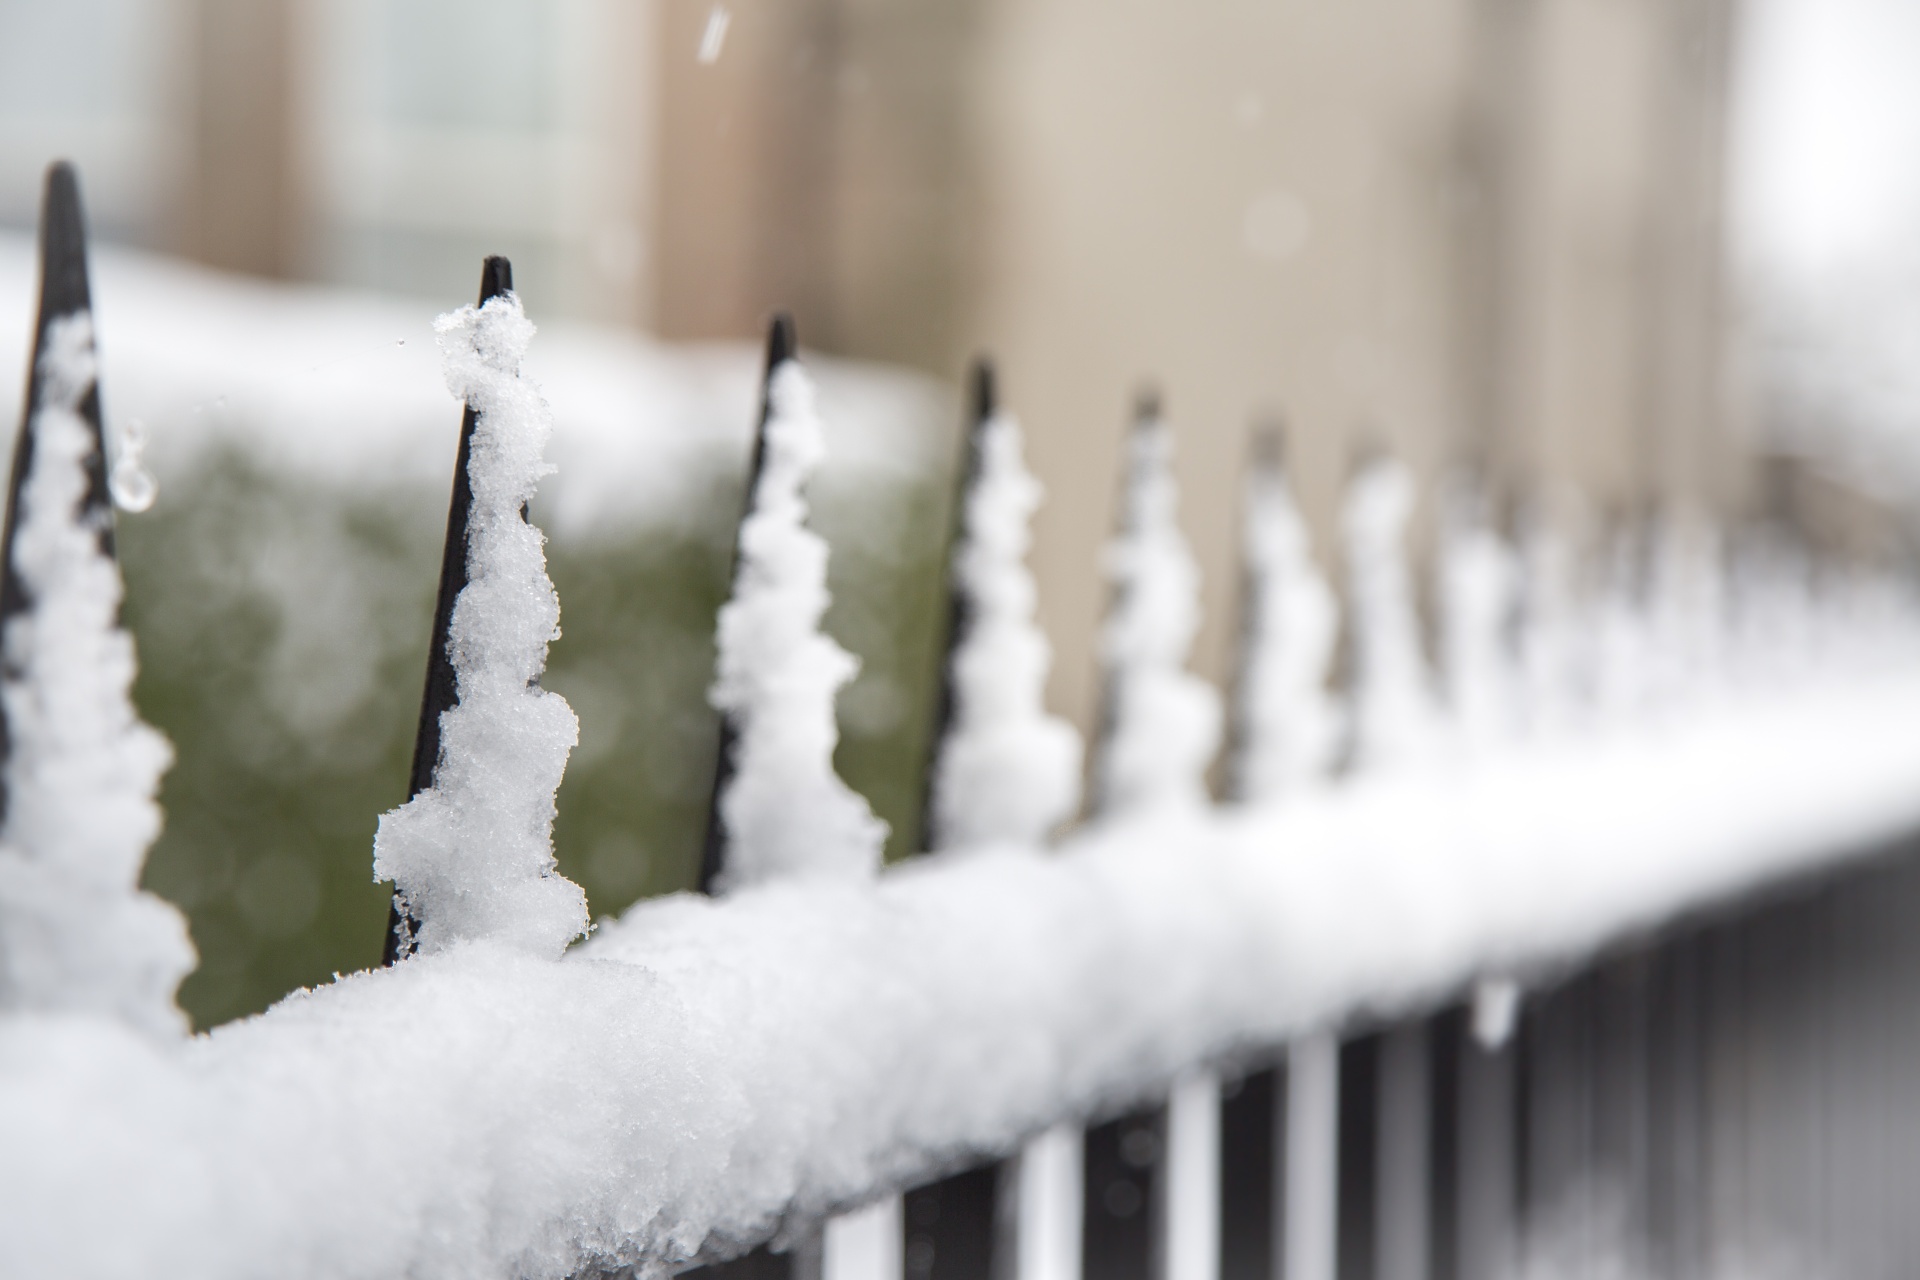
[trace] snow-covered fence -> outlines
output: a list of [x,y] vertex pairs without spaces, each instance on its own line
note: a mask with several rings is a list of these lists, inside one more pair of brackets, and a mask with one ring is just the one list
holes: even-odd
[[[1343,705],[1328,700],[1334,597],[1310,553],[1276,456],[1254,468],[1248,504],[1248,648],[1239,667],[1231,805],[1209,803],[1206,780],[1223,721],[1216,695],[1184,669],[1198,610],[1197,571],[1179,533],[1166,424],[1154,406],[1132,432],[1124,520],[1109,556],[1108,722],[1093,757],[1099,807],[1078,829],[1079,743],[1039,700],[1048,659],[1023,558],[1035,487],[1013,418],[979,395],[953,577],[963,620],[947,663],[951,725],[937,748],[930,856],[881,872],[879,821],[833,771],[833,699],[852,663],[822,631],[827,545],[807,528],[806,481],[822,450],[817,405],[788,332],[771,340],[761,443],[711,697],[731,726],[705,894],[649,900],[590,931],[580,892],[555,869],[549,832],[576,719],[539,681],[559,607],[528,512],[551,416],[520,364],[533,332],[498,265],[480,302],[439,323],[449,388],[466,409],[413,796],[381,821],[375,866],[397,886],[394,964],[293,995],[263,1015],[188,1039],[170,995],[190,961],[178,913],[136,888],[166,749],[133,713],[112,550],[76,194],[57,170],[43,240],[47,307],[7,528],[3,706],[10,738],[0,864],[0,1270],[10,1274],[565,1275],[674,1269],[794,1246],[839,1276],[1149,1277],[1212,1280],[1248,1214],[1240,1175],[1273,1177],[1275,1110],[1286,1110],[1285,1235],[1290,1280],[1324,1280],[1334,1261],[1329,1068],[1334,1031],[1474,998],[1493,1036],[1522,979],[1569,964],[1627,932],[1920,826],[1920,628],[1906,596],[1879,579],[1820,580],[1785,552],[1737,558],[1727,584],[1700,536],[1661,539],[1650,590],[1579,592],[1518,575],[1517,562],[1469,503],[1444,524],[1441,678],[1425,657],[1403,541],[1411,481],[1387,461],[1357,477],[1344,521],[1353,684]],[[973,1224],[950,1234],[923,1220],[928,1202]],[[977,1226],[1012,1224],[996,1264]],[[1286,1055],[1287,1084],[1257,1072]]]

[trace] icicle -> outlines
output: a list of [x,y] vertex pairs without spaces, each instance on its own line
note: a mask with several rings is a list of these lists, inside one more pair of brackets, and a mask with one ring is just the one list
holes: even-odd
[[93,339],[78,196],[71,170],[62,165],[50,173],[43,225],[43,299],[28,422],[23,426],[8,522],[3,700],[8,749],[4,771],[6,815],[0,834],[0,1009],[104,1013],[153,1033],[182,1033],[187,1027],[173,994],[195,959],[183,918],[173,906],[137,888],[144,858],[162,823],[154,793],[172,755],[166,740],[139,719],[129,696],[136,665],[132,639],[117,623],[123,583],[111,553],[111,515],[105,501]]
[[1209,800],[1206,773],[1218,747],[1222,724],[1220,697],[1210,685],[1183,668],[1200,619],[1199,570],[1177,525],[1177,488],[1171,470],[1172,436],[1153,405],[1145,405],[1132,433],[1121,531],[1108,548],[1105,566],[1115,589],[1114,605],[1101,637],[1101,651],[1108,675],[1108,721],[1099,761],[1099,803],[1103,814],[1204,806]]
[[1465,745],[1481,749],[1511,734],[1515,728],[1514,661],[1510,631],[1517,603],[1520,570],[1514,555],[1490,523],[1483,494],[1472,481],[1460,476],[1448,488],[1440,558],[1440,647],[1447,694],[1456,729]]
[[722,891],[786,876],[867,876],[877,870],[888,828],[835,773],[832,760],[838,737],[834,711],[835,694],[857,672],[857,661],[819,628],[830,599],[826,585],[828,547],[807,526],[804,487],[825,451],[813,384],[796,360],[787,359],[770,370],[762,459],[749,513],[741,525],[733,593],[718,618],[718,673],[710,698],[732,726],[731,772],[717,801],[725,838],[724,857],[713,887]]
[[1352,627],[1353,662],[1351,767],[1368,771],[1422,760],[1432,748],[1436,716],[1407,566],[1404,536],[1412,501],[1412,479],[1404,465],[1383,457],[1366,465],[1352,480],[1343,514]]
[[1242,667],[1236,693],[1236,742],[1232,760],[1234,797],[1247,802],[1262,802],[1314,783],[1327,774],[1337,742],[1338,716],[1325,688],[1338,622],[1335,596],[1312,556],[1308,533],[1293,498],[1275,440],[1254,461],[1247,483],[1244,533],[1246,593]]
[[550,641],[558,635],[559,602],[546,572],[543,535],[524,518],[540,478],[552,471],[542,455],[553,422],[547,405],[518,367],[535,330],[510,292],[436,321],[449,389],[472,413],[469,463],[463,471],[471,487],[464,550],[465,582],[451,611],[446,650],[457,691],[456,701],[437,717],[439,732],[430,786],[381,818],[375,842],[375,876],[392,880],[417,928],[412,941],[424,953],[476,938],[501,941],[533,953],[555,957],[589,925],[584,893],[556,871],[551,839],[554,798],[577,735],[577,719],[563,698],[538,687]]
[[1043,494],[1039,483],[1024,466],[1020,425],[1009,414],[987,411],[974,431],[972,475],[965,496],[960,540],[953,556],[955,609],[961,624],[949,665],[952,691],[951,721],[939,750],[932,800],[934,847],[945,849],[997,841],[1038,843],[1079,806],[1082,745],[1074,727],[1044,710],[1043,690],[1051,660],[1050,646],[1034,620],[1036,588],[1024,561],[1030,544],[1029,521]]

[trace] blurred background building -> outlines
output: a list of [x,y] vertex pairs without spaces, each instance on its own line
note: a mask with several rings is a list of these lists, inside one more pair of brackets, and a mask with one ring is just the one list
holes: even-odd
[[1163,392],[1178,434],[1187,519],[1211,594],[1198,666],[1223,676],[1230,646],[1237,484],[1252,420],[1286,422],[1296,483],[1326,546],[1338,487],[1359,447],[1386,446],[1425,471],[1477,467],[1503,503],[1580,492],[1590,526],[1656,507],[1746,510],[1758,491],[1726,373],[1727,143],[1736,0],[1370,0],[1357,4],[1048,0],[94,0],[54,6],[11,0],[0,9],[0,214],[24,226],[45,156],[73,154],[89,177],[97,221],[112,234],[227,269],[458,299],[483,252],[509,252],[536,313],[647,327],[666,339],[750,338],[771,307],[791,308],[810,347],[904,364],[952,381],[976,350],[995,354],[1051,495],[1037,531],[1045,625],[1062,651],[1053,700],[1084,723],[1095,701],[1090,641],[1104,594],[1096,567],[1130,397],[1148,383]]

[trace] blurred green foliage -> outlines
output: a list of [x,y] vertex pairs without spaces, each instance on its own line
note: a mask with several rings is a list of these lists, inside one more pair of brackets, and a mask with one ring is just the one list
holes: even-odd
[[[202,963],[181,989],[182,1004],[201,1028],[261,1010],[289,991],[378,963],[390,894],[371,880],[371,841],[379,814],[404,801],[446,508],[444,490],[304,485],[229,452],[168,486],[151,512],[120,520],[120,545],[128,587],[125,616],[139,647],[138,705],[173,741],[178,758],[162,789],[168,826],[149,859],[144,883],[186,910]],[[713,665],[713,615],[725,596],[738,483],[684,505],[695,521],[549,547],[550,571],[561,597],[563,637],[554,644],[545,684],[569,699],[582,731],[557,803],[556,846],[562,871],[586,887],[596,919],[644,897],[693,887],[706,816],[718,724],[705,699]],[[888,856],[902,856],[917,831],[928,727],[934,703],[949,500],[944,476],[832,493],[816,501],[816,525],[834,546],[828,629],[863,660],[861,676],[841,694],[840,771],[893,827]]]

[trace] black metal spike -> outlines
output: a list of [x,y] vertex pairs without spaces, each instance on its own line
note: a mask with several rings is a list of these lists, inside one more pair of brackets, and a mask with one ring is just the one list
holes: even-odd
[[[721,717],[718,747],[698,879],[700,893],[714,893],[724,866],[726,839],[720,808],[722,799],[734,773],[738,729],[730,716]],[[771,317],[768,325],[761,402],[743,502],[741,523],[753,512],[765,458],[767,427],[771,417],[771,381],[776,369],[796,356],[797,346],[794,322],[789,314],[780,311]],[[737,528],[729,577],[730,591],[738,576],[740,551]]]
[[[45,177],[40,227],[41,285],[23,415],[15,443],[0,550],[0,637],[11,620],[32,604],[14,570],[13,553],[23,485],[31,469],[35,444],[34,414],[42,393],[41,358],[50,327],[56,320],[91,310],[85,219],[75,168],[67,161],[54,162]],[[82,518],[96,529],[102,552],[111,558],[115,553],[112,504],[108,485],[107,456],[97,380],[78,407],[95,443],[85,462],[88,482]],[[10,755],[10,729],[0,708],[0,769]],[[8,809],[4,773],[0,771],[0,822]]]
[[[432,786],[440,752],[441,716],[457,703],[457,680],[448,651],[451,617],[457,598],[469,581],[467,536],[473,492],[468,471],[476,415],[472,407],[464,407],[462,417],[423,694],[410,775],[409,799]],[[388,967],[413,950],[410,940],[420,923],[405,913],[399,893],[394,894],[382,963]],[[512,292],[512,269],[508,258],[491,255],[484,260],[478,305]]]
[[969,406],[963,458],[958,471],[945,571],[948,606],[937,702],[929,736],[922,796],[919,849],[932,852],[936,844],[934,793],[939,758],[953,721],[956,695],[955,656],[973,624],[971,599],[959,588],[953,561],[964,545],[967,505],[983,471],[985,428],[997,412],[996,375],[991,359],[981,355],[975,361],[969,375]]
[[[1163,407],[1158,389],[1148,384],[1135,394],[1132,419],[1123,446],[1116,528],[1122,532],[1131,532],[1135,524],[1133,494],[1138,481],[1137,460],[1133,444],[1143,433],[1161,428]],[[1099,702],[1096,711],[1093,741],[1089,812],[1097,815],[1105,805],[1104,786],[1104,756],[1113,733],[1116,719],[1115,682],[1110,671],[1101,675]],[[1116,587],[1110,596],[1108,605],[1109,613],[1122,603],[1124,588]]]
[[[1151,1280],[1165,1265],[1165,1151],[1168,1134],[1168,1108],[1164,1101],[1088,1126],[1083,1133],[1081,1242],[1083,1274],[1111,1280]],[[1124,532],[1135,528],[1133,492],[1139,478],[1133,444],[1143,433],[1160,428],[1163,407],[1158,391],[1149,385],[1136,395],[1123,465],[1117,525]],[[1110,801],[1104,793],[1104,756],[1109,749],[1118,718],[1113,673],[1104,673],[1094,743],[1095,763],[1091,809],[1097,815]],[[1109,602],[1110,610],[1122,603],[1121,587]]]
[[[1248,728],[1243,710],[1246,704],[1246,693],[1253,666],[1252,637],[1253,620],[1262,606],[1262,586],[1244,560],[1241,567],[1237,649],[1233,680],[1234,695],[1228,708],[1227,779],[1231,799],[1244,802],[1242,761],[1248,746]],[[1249,471],[1252,476],[1271,476],[1281,468],[1285,451],[1285,426],[1278,417],[1256,420],[1249,444]]]
[[[819,1275],[821,1239],[817,1233],[788,1252],[776,1253],[765,1244],[740,1257],[682,1272],[682,1280],[808,1280]],[[774,371],[797,355],[796,331],[791,315],[778,311],[768,321],[760,409],[742,503],[741,524],[753,512],[765,460],[767,427],[772,414],[771,383]],[[738,730],[731,716],[721,716],[716,761],[698,879],[699,892],[714,894],[725,864],[726,837],[719,805],[734,774]],[[741,559],[737,525],[729,576],[729,590],[737,580]]]
[[[903,1198],[903,1256],[914,1259],[915,1280],[988,1280],[1011,1275],[1011,1221],[1002,1204],[1010,1184],[1005,1176],[1006,1162],[996,1159],[906,1191]],[[971,602],[954,577],[954,560],[964,545],[966,508],[984,468],[985,427],[997,412],[996,379],[992,362],[984,356],[976,358],[969,375],[969,404],[962,465],[959,469],[946,567],[948,608],[938,701],[929,738],[921,815],[920,849],[931,853],[938,843],[934,822],[934,789],[939,758],[953,721],[956,693],[954,659],[972,624]]]

